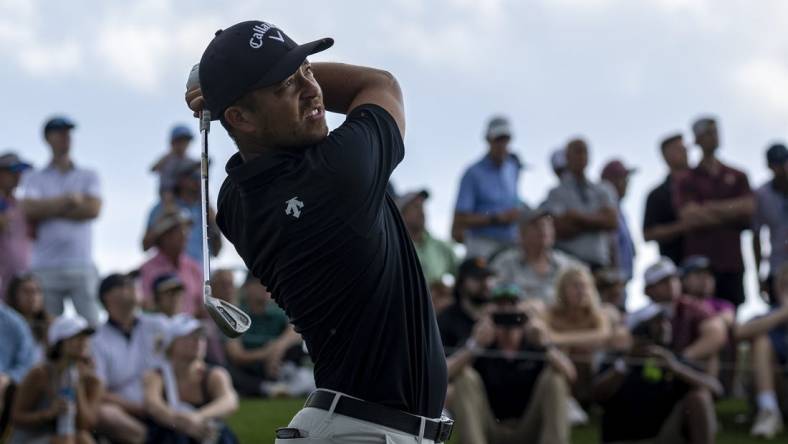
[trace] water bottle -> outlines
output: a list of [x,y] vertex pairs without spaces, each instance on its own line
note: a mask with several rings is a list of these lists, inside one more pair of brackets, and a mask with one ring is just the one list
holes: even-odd
[[59,415],[57,419],[56,430],[58,436],[72,436],[76,435],[76,386],[78,378],[77,368],[73,366],[66,369],[61,378],[61,383],[58,392],[58,396],[66,402],[67,407],[65,411]]

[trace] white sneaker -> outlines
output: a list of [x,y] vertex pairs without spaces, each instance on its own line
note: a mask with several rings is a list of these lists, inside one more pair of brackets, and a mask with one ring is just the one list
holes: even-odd
[[571,426],[575,426],[584,425],[588,423],[589,419],[587,414],[573,397],[570,397],[567,401],[568,419]]
[[772,439],[783,430],[783,420],[779,411],[767,410],[760,410],[757,415],[751,430],[750,434],[755,437],[759,437],[767,439]]

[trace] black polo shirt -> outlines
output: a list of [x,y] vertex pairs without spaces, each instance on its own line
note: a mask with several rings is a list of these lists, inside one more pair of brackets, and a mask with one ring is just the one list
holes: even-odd
[[[643,225],[644,231],[655,226],[678,222],[678,216],[674,207],[672,194],[674,185],[670,174],[663,183],[651,191],[648,195],[645,208]],[[682,235],[671,240],[658,242],[660,255],[670,258],[674,263],[680,264],[684,257],[684,239]]]
[[[544,357],[540,357],[511,359],[493,353],[477,357],[473,365],[482,379],[490,406],[494,415],[497,420],[518,419],[522,417],[530,403],[536,383],[544,367]],[[524,342],[519,350],[532,353],[543,353],[545,349],[532,346]],[[499,353],[498,345],[494,344],[487,350],[494,353]]]
[[303,336],[315,365],[316,385],[422,416],[440,417],[446,391],[447,379],[445,359],[429,294],[417,256],[393,199],[385,192],[389,177],[404,155],[404,145],[395,120],[379,106],[365,104],[351,111],[345,122],[320,143],[298,149],[274,151],[245,163],[236,153],[225,166],[228,174],[219,194],[217,224],[255,276],[271,291],[273,299],[283,308],[298,332]]

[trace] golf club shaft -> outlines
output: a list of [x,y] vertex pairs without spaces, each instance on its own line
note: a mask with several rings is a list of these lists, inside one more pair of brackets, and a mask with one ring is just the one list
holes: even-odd
[[210,127],[210,113],[207,109],[200,112],[201,157],[201,220],[203,232],[202,240],[203,262],[204,294],[204,299],[211,296],[210,281],[210,257],[209,244],[208,240],[210,233],[208,222],[209,196],[208,191],[209,180],[208,173],[208,142]]

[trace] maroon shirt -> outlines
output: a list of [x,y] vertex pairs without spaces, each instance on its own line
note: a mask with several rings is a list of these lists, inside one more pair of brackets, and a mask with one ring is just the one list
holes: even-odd
[[673,337],[672,349],[676,353],[680,354],[700,337],[700,325],[706,320],[716,315],[710,309],[701,302],[687,296],[682,296],[674,303],[674,312],[671,322]]
[[[678,210],[692,202],[699,204],[706,202],[744,197],[752,194],[746,174],[738,170],[725,165],[720,162],[717,174],[713,175],[699,166],[682,175],[677,177],[674,195],[674,204]],[[744,270],[740,240],[740,233],[747,228],[747,224],[730,223],[725,225],[695,231],[684,237],[684,253],[685,257],[692,255],[702,255],[709,258],[714,272],[740,272]]]

